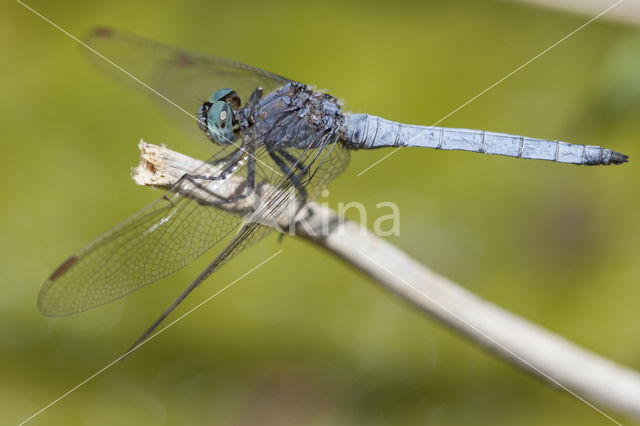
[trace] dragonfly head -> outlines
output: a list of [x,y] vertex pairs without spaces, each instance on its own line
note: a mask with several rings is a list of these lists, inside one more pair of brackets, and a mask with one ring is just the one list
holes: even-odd
[[211,140],[222,145],[227,145],[232,143],[235,138],[234,123],[235,125],[233,111],[237,110],[241,104],[240,98],[235,91],[228,89],[219,89],[200,108],[198,115],[200,127]]

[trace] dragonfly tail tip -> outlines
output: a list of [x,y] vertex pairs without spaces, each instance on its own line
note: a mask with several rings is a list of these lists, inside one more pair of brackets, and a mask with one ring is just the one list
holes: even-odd
[[615,164],[623,164],[628,162],[629,160],[629,156],[613,151],[612,150],[611,156],[610,163]]

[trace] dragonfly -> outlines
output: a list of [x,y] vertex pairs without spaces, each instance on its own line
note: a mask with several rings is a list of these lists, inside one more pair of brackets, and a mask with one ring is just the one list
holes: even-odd
[[[373,115],[344,113],[336,97],[306,85],[254,67],[222,58],[186,51],[111,29],[97,29],[87,38],[88,45],[163,98],[193,115],[200,130],[218,149],[201,167],[185,174],[159,199],[105,233],[64,261],[46,280],[38,296],[38,308],[46,316],[63,316],[86,311],[123,297],[184,267],[215,247],[216,256],[131,347],[141,344],[189,294],[221,266],[247,247],[270,233],[270,218],[281,213],[280,208],[294,200],[299,207],[312,200],[347,167],[351,150],[410,147],[469,151],[484,154],[585,165],[606,165],[627,163],[627,156],[606,148],[478,130],[412,125],[387,120]],[[263,202],[245,203],[242,209],[229,210],[226,206],[257,198]],[[187,188],[208,194],[207,201],[187,195]],[[242,185],[230,184],[231,177],[241,179]],[[265,187],[270,195],[255,197]],[[217,173],[203,172],[214,165]]]

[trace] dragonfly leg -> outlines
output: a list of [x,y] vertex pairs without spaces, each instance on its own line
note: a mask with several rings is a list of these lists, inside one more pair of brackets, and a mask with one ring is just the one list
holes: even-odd
[[281,150],[283,151],[279,151],[279,152],[285,160],[289,162],[292,166],[295,166],[295,170],[299,170],[299,174],[302,175],[306,174],[312,162],[308,165],[306,166],[300,162],[298,158],[297,158],[287,151],[285,150]]
[[232,153],[216,162],[218,164],[224,162],[227,164],[222,171],[217,176],[203,175],[199,175],[185,174],[188,178],[195,179],[207,180],[211,181],[222,180],[226,179],[233,171],[237,165],[240,160],[248,153],[242,146]]
[[[240,196],[235,196],[223,198],[213,192],[205,185],[197,181],[198,176],[183,175],[183,179],[189,182],[195,186],[199,190],[203,191],[207,195],[219,199],[216,201],[204,201],[198,198],[197,202],[201,205],[206,206],[217,206],[232,203],[246,197],[251,194],[244,194]],[[210,181],[213,179],[207,179]]]
[[298,159],[290,153],[284,150],[278,152],[283,156],[285,160],[289,162],[294,169],[294,170],[298,170],[298,181],[304,186],[310,182],[313,177],[313,174],[309,174],[309,169],[315,162],[319,153],[310,161],[305,165]]
[[230,203],[238,201],[248,197],[255,191],[255,187],[256,160],[254,155],[255,149],[254,147],[250,147],[245,151],[248,155],[247,166],[247,177],[242,185],[240,185],[236,191],[235,195],[224,200],[224,202],[217,202],[212,205],[217,205],[225,203]]
[[227,204],[239,201],[251,195],[255,188],[255,163],[254,148],[252,147],[245,151],[248,155],[247,178],[243,184],[238,187],[235,195],[226,198],[222,198],[208,189],[206,186],[196,180],[214,181],[219,180],[226,179],[233,170],[239,160],[245,155],[234,156],[240,149],[234,152],[230,158],[229,164],[225,168],[219,175],[215,176],[189,175],[184,175],[182,178],[188,181],[207,194],[220,200],[208,202],[199,201],[200,205],[217,206]]
[[256,165],[256,161],[254,153],[255,151],[253,147],[250,147],[248,150],[249,153],[247,165],[247,173],[246,186],[249,193],[252,193],[255,188],[255,179]]
[[283,172],[287,176],[288,180],[292,183],[298,192],[303,202],[303,204],[306,203],[307,197],[307,192],[299,177],[295,172],[278,154],[283,154],[285,151],[269,151],[270,156],[276,164]]

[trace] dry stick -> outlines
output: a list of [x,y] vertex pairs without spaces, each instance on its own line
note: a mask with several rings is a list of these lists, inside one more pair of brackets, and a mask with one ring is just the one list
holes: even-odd
[[636,1],[623,1],[617,4],[615,0],[520,0],[520,2],[537,4],[537,5],[565,11],[592,17],[612,5],[616,4],[613,8],[601,17],[606,20],[624,22],[634,24],[640,23],[640,4]]
[[[590,401],[597,405],[640,418],[640,374],[582,348],[564,338],[484,300],[449,280],[434,273],[392,245],[353,222],[343,220],[326,206],[310,203],[294,217],[283,213],[273,225],[285,229],[291,223],[295,224],[295,234],[304,238],[327,250],[358,269],[400,297],[514,365],[530,372],[553,385],[562,388],[584,402]],[[140,141],[141,163],[132,173],[136,184],[168,189],[184,174],[202,166],[202,162],[165,148]],[[206,203],[220,187],[219,181],[205,190],[193,190],[193,185],[186,185],[181,194]],[[223,185],[226,194],[215,194],[222,198],[243,182],[242,178],[233,176],[226,181],[232,183]],[[247,199],[241,199],[242,207],[231,203],[217,207],[246,213]],[[279,194],[264,186],[257,186],[256,193],[268,195],[260,201],[268,204],[268,197]],[[205,166],[206,171],[199,170],[197,174],[216,173],[216,166]]]

